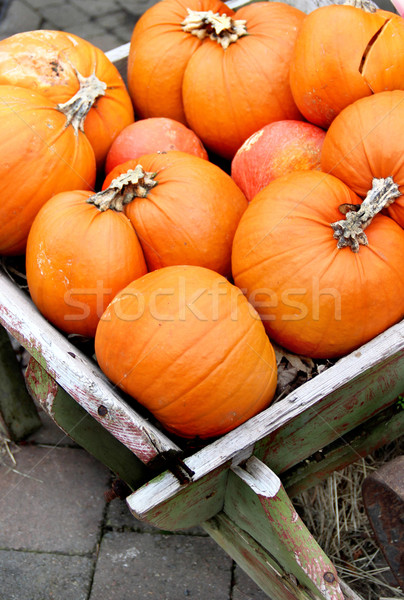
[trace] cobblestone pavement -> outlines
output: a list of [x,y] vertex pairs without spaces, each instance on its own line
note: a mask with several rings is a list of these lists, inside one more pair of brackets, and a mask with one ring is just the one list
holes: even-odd
[[268,600],[267,596],[260,590],[202,529],[197,528],[180,533],[163,532],[136,520],[129,512],[124,501],[117,499],[107,502],[105,494],[111,489],[112,473],[65,435],[44,412],[40,412],[43,426],[23,443],[10,445],[10,451],[15,463],[8,457],[0,456],[0,600],[157,600],[179,600],[187,597],[198,600]]

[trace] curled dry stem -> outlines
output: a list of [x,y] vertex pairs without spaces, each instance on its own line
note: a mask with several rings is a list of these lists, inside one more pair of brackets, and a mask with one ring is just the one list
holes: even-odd
[[83,76],[75,69],[74,69],[80,85],[79,89],[74,96],[64,103],[59,103],[56,108],[66,116],[66,127],[71,124],[77,136],[79,130],[84,132],[84,122],[88,113],[93,106],[97,98],[104,95],[107,88],[106,83],[99,80],[94,73],[88,77]]
[[346,215],[345,219],[332,223],[331,226],[334,231],[334,238],[338,240],[337,248],[349,247],[354,252],[359,252],[360,245],[368,245],[368,240],[364,231],[374,218],[382,209],[387,207],[394,202],[395,199],[401,195],[397,184],[394,182],[392,177],[373,179],[372,188],[368,193],[362,204],[353,210],[349,210],[349,205],[343,205],[343,211]]
[[212,40],[217,42],[221,45],[223,49],[227,49],[230,44],[235,42],[242,36],[247,35],[246,20],[235,20],[225,14],[213,13],[213,11],[195,11],[188,8],[188,15],[181,24],[184,32],[188,32],[202,40],[208,37]]
[[154,180],[156,173],[145,172],[141,165],[137,165],[134,169],[130,169],[125,173],[112,180],[108,188],[89,197],[87,202],[95,205],[102,212],[109,209],[122,212],[125,205],[129,204],[135,197],[146,197],[150,189],[157,185],[157,181]]

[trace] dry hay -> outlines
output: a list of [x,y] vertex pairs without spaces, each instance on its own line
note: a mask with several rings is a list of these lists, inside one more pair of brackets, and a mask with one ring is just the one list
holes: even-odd
[[402,440],[390,444],[376,451],[371,455],[354,463],[340,471],[336,471],[323,482],[295,497],[293,503],[306,525],[327,555],[331,558],[341,578],[364,600],[396,600],[404,598],[404,594],[397,585],[379,547],[376,542],[363,506],[361,487],[366,476],[390,460],[404,453],[404,441]]

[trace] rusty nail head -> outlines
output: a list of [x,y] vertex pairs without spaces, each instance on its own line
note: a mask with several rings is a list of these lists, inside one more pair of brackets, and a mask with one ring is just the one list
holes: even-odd
[[326,572],[324,575],[324,580],[329,583],[333,583],[335,580],[335,576],[330,572]]
[[108,414],[108,409],[104,405],[100,405],[98,408],[98,413],[100,416],[104,416]]

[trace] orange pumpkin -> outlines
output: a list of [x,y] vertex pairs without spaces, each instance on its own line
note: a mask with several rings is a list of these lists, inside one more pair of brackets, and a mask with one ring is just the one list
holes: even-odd
[[129,283],[147,272],[142,250],[132,226],[124,213],[112,210],[100,211],[94,204],[87,201],[94,193],[80,190],[58,193],[44,205],[34,220],[27,243],[26,260],[27,281],[32,299],[43,315],[51,322],[64,332],[93,337],[100,317],[114,296]]
[[[402,194],[404,194],[404,90],[382,92],[359,100],[343,110],[334,120],[326,134],[321,159],[322,170],[331,173],[349,185],[359,195],[364,197],[371,186],[374,178],[385,178],[391,176]],[[404,228],[404,195],[396,199],[386,210]]]
[[204,42],[195,36],[185,32],[181,24],[188,14],[188,8],[197,11],[210,11],[222,14],[233,15],[234,11],[220,0],[170,0],[153,4],[137,21],[131,38],[128,62],[128,87],[134,106],[136,115],[143,119],[150,117],[168,117],[186,124],[186,120],[182,100],[182,81],[188,61],[197,48]]
[[136,111],[143,117],[168,116],[188,124],[195,132],[208,150],[229,159],[250,135],[269,122],[284,119],[299,119],[301,116],[293,100],[289,84],[289,66],[297,33],[305,16],[300,10],[279,2],[261,2],[250,4],[233,13],[223,4],[205,0],[164,0],[147,11],[137,24],[132,35],[128,67],[128,83]]
[[116,68],[102,51],[87,41],[73,34],[61,31],[38,30],[18,33],[0,41],[0,85],[8,84],[28,88],[40,93],[57,104],[59,109],[76,128],[84,131],[93,146],[98,166],[102,165],[111,144],[121,130],[134,120],[133,109],[129,95],[123,80]]
[[[404,317],[404,273],[402,267],[404,252],[404,232],[392,219],[379,213],[382,207],[379,184],[385,182],[381,179],[357,211],[354,205],[360,205],[361,199],[342,182],[333,176],[316,171],[301,171],[288,174],[273,181],[256,196],[243,215],[234,239],[232,260],[234,281],[245,292],[248,299],[257,309],[272,340],[295,353],[315,358],[330,358],[348,354]],[[388,180],[383,202],[388,202],[397,192],[397,187]],[[339,209],[347,213],[344,219]]]
[[276,364],[275,355],[259,317],[240,291],[223,277],[210,270],[193,266],[178,266],[159,269],[140,278],[120,292],[106,310],[98,326],[95,339],[96,356],[101,369],[115,384],[143,405],[171,432],[180,436],[206,438],[223,434],[239,425],[268,406],[274,394],[276,386]]
[[[99,201],[103,202],[103,193],[107,202],[124,202],[124,209],[138,235],[149,270],[171,265],[190,264],[206,267],[225,275],[231,274],[231,246],[238,223],[247,205],[245,197],[229,175],[207,160],[183,152],[171,151],[164,154],[157,153],[146,155],[118,166],[109,173],[103,185],[104,192],[99,194]],[[141,173],[141,185],[137,184],[138,173]]]
[[404,20],[398,15],[385,11],[368,12],[364,9],[345,5],[328,5],[315,10],[308,15],[299,32],[290,69],[290,81],[294,99],[301,112],[307,120],[326,129],[339,112],[357,99],[387,90],[404,89]]
[[0,254],[18,254],[24,252],[29,229],[39,209],[51,196],[63,190],[76,189],[92,189],[95,179],[95,162],[93,149],[84,133],[66,124],[66,117],[57,108],[54,102],[35,92],[21,87],[0,85],[0,178],[1,182],[0,197]]
[[113,142],[107,156],[105,168],[106,173],[110,172],[115,166],[149,153],[160,152],[166,152],[172,150],[187,152],[208,160],[208,155],[201,142],[194,132],[178,121],[163,117],[156,117],[137,121],[125,127]]
[[325,134],[323,130],[312,124],[301,121],[289,120],[272,122],[256,132],[242,144],[236,153],[231,164],[231,176],[244,193],[249,201],[263,188],[274,179],[291,171],[299,170],[320,169],[320,156]]

